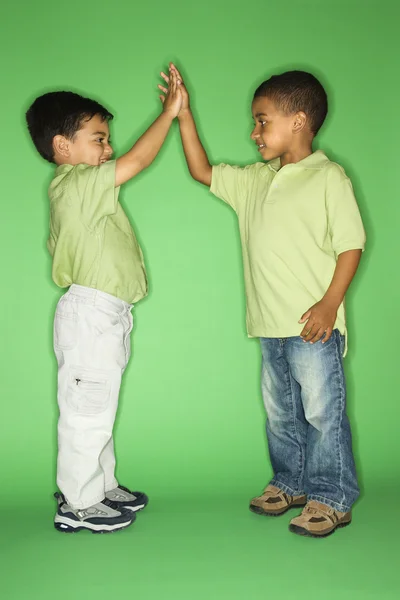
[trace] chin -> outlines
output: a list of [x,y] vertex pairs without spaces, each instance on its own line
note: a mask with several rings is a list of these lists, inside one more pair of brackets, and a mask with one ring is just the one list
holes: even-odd
[[276,151],[274,151],[268,148],[264,149],[260,152],[261,157],[266,161],[270,161],[272,160],[280,157],[280,153]]

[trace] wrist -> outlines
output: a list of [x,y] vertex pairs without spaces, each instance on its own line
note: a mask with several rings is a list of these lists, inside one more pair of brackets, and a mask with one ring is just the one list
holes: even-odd
[[190,107],[182,109],[181,109],[178,115],[178,120],[180,121],[184,121],[192,116]]
[[342,295],[328,290],[323,298],[323,301],[331,306],[337,310],[342,303],[344,299],[344,296]]
[[175,113],[172,109],[167,108],[163,110],[161,114],[164,118],[172,123],[172,121],[176,118],[176,114]]

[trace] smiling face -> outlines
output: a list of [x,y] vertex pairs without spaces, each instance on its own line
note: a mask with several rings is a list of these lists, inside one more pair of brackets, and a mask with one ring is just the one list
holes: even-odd
[[99,115],[95,115],[89,120],[83,120],[81,127],[71,139],[66,138],[63,136],[55,136],[53,143],[54,147],[55,160],[57,164],[69,164],[73,165],[82,164],[97,166],[111,159],[113,152],[110,142],[110,135],[108,122]]
[[252,113],[255,126],[251,134],[251,138],[256,144],[261,155],[264,160],[269,161],[275,158],[281,157],[290,151],[293,144],[293,139],[298,128],[298,114],[291,114],[287,115],[278,109],[273,101],[265,96],[261,96],[254,99],[252,105]]

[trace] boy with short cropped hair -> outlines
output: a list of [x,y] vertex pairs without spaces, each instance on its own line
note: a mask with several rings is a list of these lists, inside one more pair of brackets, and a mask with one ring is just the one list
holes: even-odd
[[[262,356],[262,392],[267,414],[267,435],[274,476],[262,495],[251,500],[250,509],[257,514],[278,516],[295,506],[304,506],[302,513],[291,521],[289,530],[300,535],[322,537],[351,522],[351,509],[359,494],[352,449],[350,428],[346,410],[346,391],[342,360],[347,348],[347,335],[344,304],[345,294],[356,272],[365,242],[365,234],[350,180],[339,165],[330,161],[322,151],[313,152],[313,141],[327,115],[327,98],[324,88],[313,75],[300,71],[293,71],[274,76],[260,85],[253,97],[252,112],[255,125],[251,136],[264,160],[243,168],[223,164],[212,166],[199,139],[190,106],[188,94],[178,70],[171,63],[169,75],[161,74],[167,84],[177,78],[183,97],[182,107],[178,116],[183,146],[190,173],[194,179],[209,187],[212,193],[230,205],[237,212],[242,246],[247,304],[247,328],[249,337],[260,337]],[[161,92],[167,93],[168,89],[160,85]]]
[[53,259],[52,276],[57,286],[70,289],[61,298],[57,306],[54,324],[54,348],[58,363],[58,402],[59,406],[57,484],[62,493],[57,493],[58,506],[54,526],[61,532],[74,532],[84,529],[97,533],[111,532],[130,526],[135,519],[135,512],[145,507],[148,500],[145,494],[132,491],[118,484],[115,475],[115,458],[112,432],[117,409],[121,379],[130,357],[130,334],[133,325],[132,306],[147,294],[147,283],[143,256],[130,223],[118,199],[120,186],[149,166],[156,157],[181,106],[182,98],[173,75],[163,112],[128,152],[116,160],[111,160],[112,150],[108,123],[114,116],[99,103],[71,92],[52,92],[37,98],[27,112],[27,122],[30,134],[38,152],[48,161],[57,165],[50,187],[50,230],[48,248]]

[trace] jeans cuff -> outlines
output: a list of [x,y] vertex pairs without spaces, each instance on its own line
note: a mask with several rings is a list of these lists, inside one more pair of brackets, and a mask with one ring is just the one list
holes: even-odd
[[341,503],[336,502],[327,498],[313,494],[309,494],[307,497],[307,501],[313,500],[325,505],[337,511],[346,513],[351,511],[351,506],[345,505]]
[[275,485],[273,486],[277,487],[283,491],[287,494],[291,496],[301,496],[306,494],[303,490],[297,490],[290,487],[277,480],[274,477],[270,483],[270,485]]

